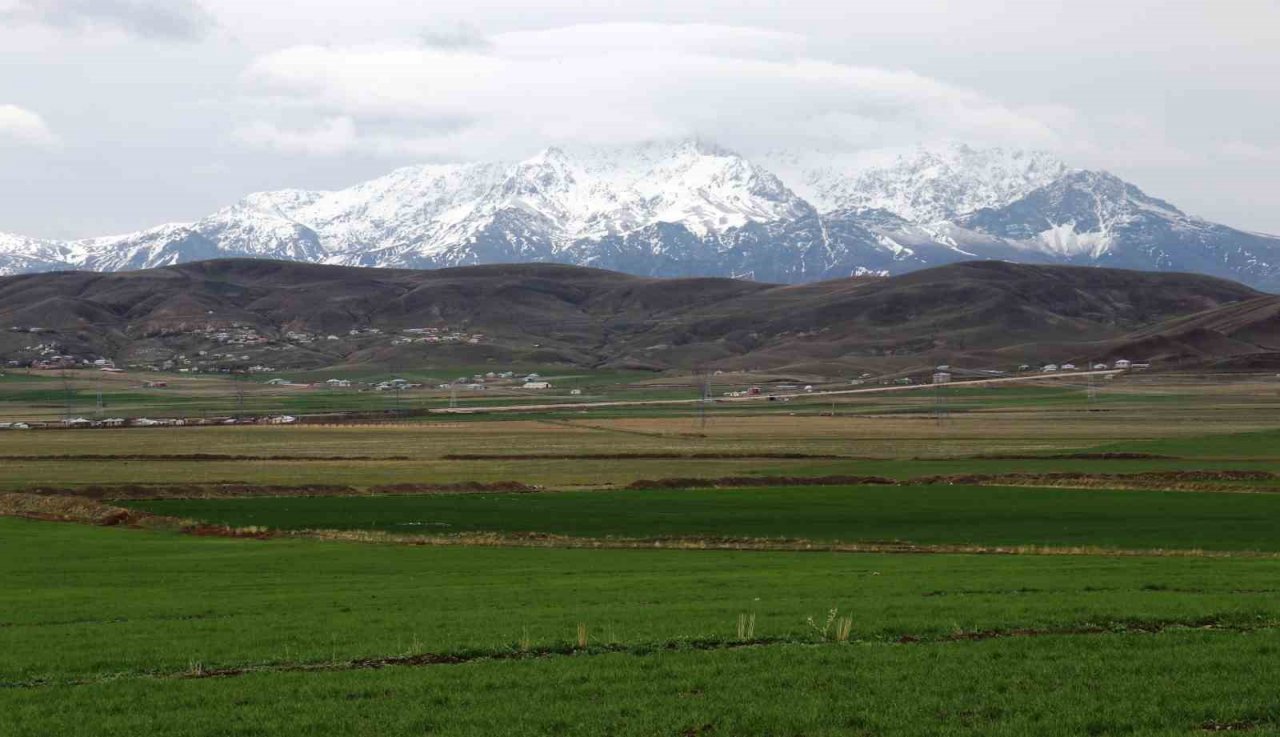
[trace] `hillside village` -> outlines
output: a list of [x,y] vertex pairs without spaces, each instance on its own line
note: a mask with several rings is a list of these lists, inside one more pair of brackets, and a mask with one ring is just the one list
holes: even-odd
[[57,330],[38,326],[11,325],[7,331],[14,336],[26,336],[0,347],[0,365],[16,368],[54,369],[92,367],[139,371],[175,371],[179,373],[274,373],[282,367],[295,367],[300,363],[318,363],[318,357],[296,358],[287,354],[301,350],[326,356],[329,363],[337,363],[344,355],[381,346],[409,346],[480,345],[488,340],[485,334],[447,326],[416,327],[385,331],[375,327],[353,328],[340,334],[325,334],[289,329],[271,333],[243,322],[211,323],[198,326],[181,325],[147,330],[141,336],[147,340],[124,357],[110,357],[68,348],[72,341]]

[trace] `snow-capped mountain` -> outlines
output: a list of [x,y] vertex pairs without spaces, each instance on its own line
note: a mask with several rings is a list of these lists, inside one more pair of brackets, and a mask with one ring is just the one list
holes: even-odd
[[1107,173],[1073,169],[1048,154],[957,146],[908,152],[870,166],[812,154],[751,160],[704,142],[688,141],[621,148],[549,149],[523,161],[408,167],[343,190],[258,192],[195,223],[166,225],[129,235],[63,242],[0,235],[0,274],[63,269],[130,270],[219,257],[256,257],[355,265],[423,268],[503,262],[557,261],[657,276],[718,275],[795,282],[859,275],[896,273],[963,260],[988,259],[1204,272],[1267,288],[1280,288],[1280,238],[1243,232],[1195,218]]
[[888,211],[910,221],[925,223],[947,221],[985,207],[997,207],[1014,201],[1040,187],[1050,184],[1070,171],[1066,164],[1047,153],[999,149],[977,149],[961,144],[939,149],[919,149],[880,163],[859,167],[857,163],[805,165],[796,175],[804,181],[809,198],[825,211],[837,209],[878,209]]

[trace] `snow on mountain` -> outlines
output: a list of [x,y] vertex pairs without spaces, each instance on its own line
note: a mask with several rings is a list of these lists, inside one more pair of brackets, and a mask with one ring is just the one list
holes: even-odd
[[961,215],[983,208],[1007,204],[1071,171],[1063,162],[1046,153],[998,149],[976,149],[960,143],[940,148],[919,148],[877,165],[858,167],[830,163],[803,167],[800,173],[810,197],[822,209],[876,209],[888,211],[910,221],[927,223],[952,220]]
[[1148,195],[1136,187],[1106,172],[1077,171],[1069,174],[1005,206],[980,210],[958,219],[961,226],[1001,238],[1024,250],[1053,257],[1056,262],[1141,269],[1192,271],[1227,277],[1272,289],[1280,287],[1280,238],[1244,232],[1188,215],[1171,204]]
[[877,273],[896,273],[963,260],[986,259],[1200,271],[1273,288],[1280,287],[1280,238],[1238,231],[1195,218],[1109,174],[1073,169],[1048,154],[953,146],[916,150],[868,164],[814,153],[773,155],[753,161],[703,141],[684,141],[625,147],[549,149],[523,161],[414,166],[338,191],[287,190],[254,194],[195,223],[166,225],[133,234],[65,242],[0,235],[0,274],[72,268],[112,271],[223,257],[258,257],[355,265],[423,268],[516,261],[560,261],[655,276],[722,275],[791,282]]
[[1203,222],[1186,215],[1172,205],[1148,196],[1133,186],[1110,174],[1083,171],[1071,173],[1002,207],[987,207],[959,218],[960,223],[1066,258],[1085,257],[1098,258],[1106,254],[1123,231],[1147,224],[1165,222],[1182,229],[1197,229]]
[[70,263],[70,248],[59,242],[39,240],[11,234],[0,233],[0,275],[48,271],[67,267]]

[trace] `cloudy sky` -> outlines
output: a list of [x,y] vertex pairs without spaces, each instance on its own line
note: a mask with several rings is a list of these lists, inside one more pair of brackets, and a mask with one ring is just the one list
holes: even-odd
[[1071,164],[1110,170],[1188,211],[1242,228],[1280,233],[1280,5],[1274,0],[965,0],[631,0],[480,0],[406,3],[401,0],[0,0],[0,231],[45,237],[78,237],[128,231],[164,222],[196,219],[254,190],[342,187],[412,162],[524,157],[549,144],[622,143],[696,135],[748,154],[790,149],[854,153],[949,140],[1056,151]]

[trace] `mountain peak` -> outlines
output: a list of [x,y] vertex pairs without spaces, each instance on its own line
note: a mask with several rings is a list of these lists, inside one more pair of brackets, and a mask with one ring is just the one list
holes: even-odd
[[918,223],[947,221],[983,208],[1004,205],[1072,171],[1065,163],[1045,152],[1010,150],[995,148],[978,149],[963,143],[951,143],[943,146],[919,147],[853,172],[830,167],[813,171],[809,182],[826,208],[881,209]]

